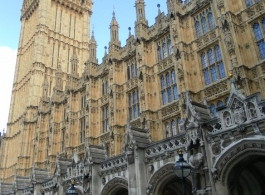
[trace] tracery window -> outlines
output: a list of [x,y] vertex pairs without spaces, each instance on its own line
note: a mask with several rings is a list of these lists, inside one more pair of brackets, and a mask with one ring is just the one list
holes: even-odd
[[179,97],[178,93],[178,89],[176,81],[176,75],[174,70],[171,70],[161,75],[160,79],[161,83],[161,87],[162,101],[163,105],[168,104],[166,103],[170,103],[174,100],[177,100]]
[[245,0],[246,6],[249,7],[258,2],[260,2],[260,0]]
[[86,95],[82,95],[81,100],[81,109],[86,107]]
[[106,106],[102,107],[102,133],[104,133],[108,131],[109,129],[109,108],[107,104]]
[[172,45],[171,38],[170,40],[170,35],[168,35],[162,38],[158,41],[157,42],[157,49],[158,61],[160,61],[166,58],[170,55],[173,54]]
[[128,61],[127,64],[127,74],[128,80],[132,79],[136,77],[137,77],[138,73],[137,72],[137,67],[138,69],[137,64],[135,58],[133,59]]
[[166,136],[167,138],[173,136],[178,135],[180,133],[179,124],[181,120],[180,118],[176,119],[177,118],[172,118],[174,119],[171,119],[165,122],[165,130]]
[[194,22],[196,34],[198,38],[202,36],[204,34],[208,32],[210,31],[208,30],[213,30],[215,27],[215,23],[211,8],[210,7],[205,10],[201,12],[201,13],[194,17]]
[[222,56],[219,45],[217,45],[213,48],[209,48],[207,51],[202,53],[201,56],[201,61],[202,65],[205,84],[208,85],[211,83],[223,78],[226,77],[226,73],[224,67],[222,59]]
[[[259,51],[261,59],[265,59],[265,44],[264,40],[265,30],[265,18],[264,18],[261,23],[261,24],[258,22],[253,25],[253,30],[256,41]],[[262,25],[262,29],[261,27]]]
[[129,116],[130,120],[136,119],[136,118],[140,117],[140,113],[139,98],[139,93],[137,89],[134,90],[128,93],[129,105]]

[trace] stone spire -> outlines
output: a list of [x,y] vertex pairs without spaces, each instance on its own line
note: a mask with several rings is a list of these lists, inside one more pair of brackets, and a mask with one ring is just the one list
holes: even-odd
[[89,59],[91,62],[98,63],[98,61],[96,57],[97,55],[97,43],[94,36],[94,29],[92,30],[92,34],[89,44],[90,54]]
[[145,8],[145,4],[144,0],[136,0],[135,5],[136,9],[136,13],[137,19],[136,23],[142,23],[146,25],[148,25],[148,23],[146,19]]
[[116,46],[120,46],[119,35],[119,26],[115,16],[115,12],[113,10],[113,15],[112,20],[110,26],[110,34],[111,38],[110,45],[113,44],[118,45]]
[[78,58],[76,52],[76,48],[74,48],[73,53],[73,55],[71,59],[71,74],[75,76],[78,76]]

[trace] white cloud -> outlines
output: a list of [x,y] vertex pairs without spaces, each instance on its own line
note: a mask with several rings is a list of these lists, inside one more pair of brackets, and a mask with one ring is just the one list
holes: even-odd
[[17,50],[14,50],[8,47],[0,46],[0,131],[2,132],[3,128],[7,129],[6,128],[6,125],[8,121],[9,108],[10,104],[12,89],[14,75],[16,62]]

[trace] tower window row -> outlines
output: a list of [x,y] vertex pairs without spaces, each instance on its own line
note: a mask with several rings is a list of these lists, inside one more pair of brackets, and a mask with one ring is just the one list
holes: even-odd
[[213,30],[215,28],[215,24],[214,17],[212,13],[211,8],[209,8],[207,9],[195,17],[194,16],[195,26],[196,34],[198,38],[205,34],[211,30]]

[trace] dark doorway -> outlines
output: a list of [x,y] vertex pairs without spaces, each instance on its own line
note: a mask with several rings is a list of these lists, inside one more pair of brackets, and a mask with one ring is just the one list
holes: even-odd
[[116,195],[128,195],[128,190],[126,189],[122,189],[118,190],[115,194]]
[[248,156],[237,164],[232,170],[229,174],[228,180],[229,190],[230,194],[233,195],[235,194],[240,195],[251,195],[249,194],[258,195],[263,195],[265,192],[265,157],[255,156]]

